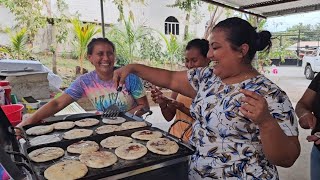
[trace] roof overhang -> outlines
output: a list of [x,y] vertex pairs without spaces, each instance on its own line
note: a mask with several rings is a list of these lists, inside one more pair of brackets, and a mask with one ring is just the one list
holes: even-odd
[[210,3],[216,5],[228,8],[253,15],[263,18],[293,14],[315,11],[320,10],[320,0],[201,0]]

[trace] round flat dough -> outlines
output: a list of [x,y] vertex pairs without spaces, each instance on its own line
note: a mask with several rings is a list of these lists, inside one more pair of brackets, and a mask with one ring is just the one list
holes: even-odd
[[133,133],[131,136],[133,138],[141,140],[150,140],[158,138],[161,138],[162,137],[162,133],[159,131],[141,130],[143,131],[138,131]]
[[107,148],[116,148],[122,145],[126,144],[131,143],[133,139],[129,137],[121,136],[111,136],[107,138],[106,138],[100,142],[101,146]]
[[156,138],[158,139],[154,139],[147,142],[147,147],[151,152],[162,155],[167,155],[174,154],[178,151],[179,147],[179,145],[174,141],[172,141],[166,138]]
[[68,146],[67,148],[67,152],[72,153],[82,154],[83,153],[91,153],[99,150],[99,146],[96,142],[92,141],[80,141],[75,143],[74,143]]
[[83,119],[80,120],[76,121],[75,120],[75,124],[80,127],[89,127],[99,124],[100,121],[94,118],[87,118]]
[[26,133],[29,135],[41,135],[49,133],[53,131],[54,127],[50,125],[41,125],[39,126],[35,126],[30,128],[26,130]]
[[126,121],[126,119],[122,117],[117,117],[116,119],[112,119],[104,118],[102,120],[103,123],[108,124],[120,124]]
[[54,125],[54,129],[59,130],[64,130],[73,128],[75,125],[76,124],[72,121],[63,121],[65,122],[60,122],[52,124],[53,127]]
[[131,121],[130,122],[126,122],[120,125],[124,128],[127,129],[132,129],[142,127],[148,126],[147,125],[145,122]]
[[35,162],[44,162],[56,159],[62,157],[64,154],[64,150],[62,148],[56,147],[45,147],[43,148],[37,149],[29,153],[28,155],[31,160]]
[[85,129],[75,129],[65,132],[63,138],[66,139],[73,139],[87,137],[92,135],[93,134],[93,130]]
[[67,161],[60,162],[51,166],[44,171],[44,175],[46,179],[51,180],[69,180],[78,179],[83,177],[87,174],[88,170],[87,166],[83,163],[79,161],[71,160],[65,160]]
[[103,134],[110,133],[115,131],[119,131],[126,130],[122,127],[117,125],[106,125],[98,127],[95,131],[97,134]]
[[147,152],[148,151],[146,147],[143,145],[139,143],[130,143],[121,146],[115,149],[115,154],[119,157],[126,160],[134,160],[143,157]]
[[99,151],[95,152],[82,154],[79,156],[79,160],[84,163],[89,167],[94,168],[102,168],[110,166],[117,162],[117,156],[114,154],[110,152],[106,151]]
[[60,134],[53,134],[51,135],[44,135],[38,136],[34,138],[33,138],[29,141],[31,146],[35,146],[37,145],[50,143],[55,142],[61,141],[61,139],[59,135]]

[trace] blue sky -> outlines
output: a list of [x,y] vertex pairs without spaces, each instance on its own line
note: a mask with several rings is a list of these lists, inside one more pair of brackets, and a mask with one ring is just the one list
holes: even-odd
[[268,18],[267,21],[265,28],[265,29],[270,31],[272,32],[285,31],[287,28],[300,23],[307,24],[312,24],[312,25],[320,23],[320,11],[313,11],[315,12],[303,13],[278,17]]

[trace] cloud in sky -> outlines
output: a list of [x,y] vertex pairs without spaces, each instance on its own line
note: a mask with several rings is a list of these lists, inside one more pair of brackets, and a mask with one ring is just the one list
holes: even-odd
[[306,25],[309,24],[314,25],[320,23],[320,11],[313,11],[315,12],[303,13],[298,14],[276,17],[268,18],[267,21],[265,28],[270,31],[273,32],[285,31],[287,28],[297,24],[302,23]]

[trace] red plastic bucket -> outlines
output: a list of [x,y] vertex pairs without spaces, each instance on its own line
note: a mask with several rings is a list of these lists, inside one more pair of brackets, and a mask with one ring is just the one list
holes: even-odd
[[21,122],[22,118],[22,113],[24,106],[20,104],[12,104],[10,105],[5,105],[1,106],[2,109],[13,126],[15,126]]

